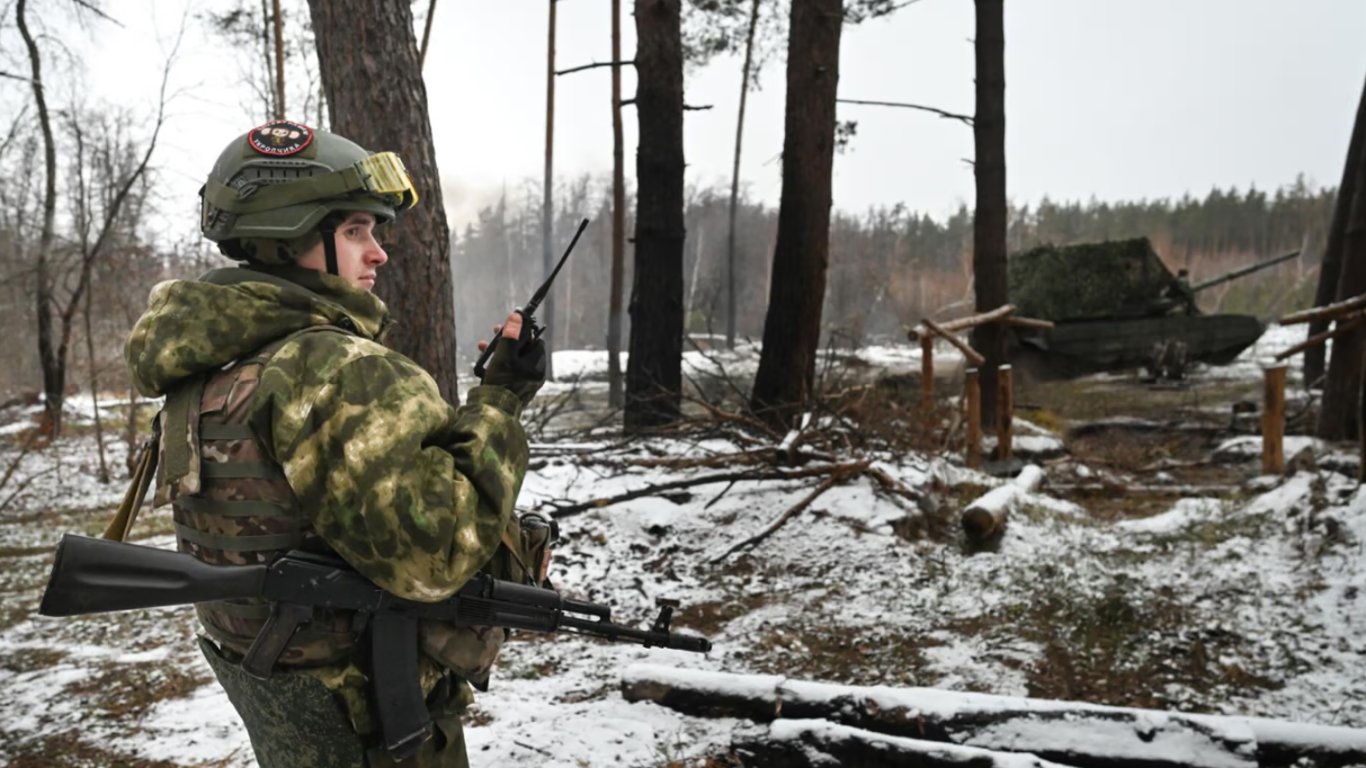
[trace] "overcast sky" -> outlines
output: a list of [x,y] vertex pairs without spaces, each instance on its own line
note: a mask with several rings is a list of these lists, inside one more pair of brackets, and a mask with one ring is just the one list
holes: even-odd
[[[1275,189],[1301,174],[1323,187],[1337,185],[1366,66],[1366,0],[1010,0],[1006,3],[1007,191],[1015,201],[1098,198],[1109,200],[1204,194],[1212,185]],[[437,5],[426,76],[437,154],[448,204],[460,225],[481,205],[541,174],[544,127],[546,0],[445,0]],[[835,159],[834,206],[851,211],[899,203],[941,217],[973,197],[971,130],[961,123],[907,110],[840,105],[839,119],[859,121],[851,149]],[[968,0],[921,0],[891,17],[844,29],[839,91],[842,98],[909,101],[969,114],[973,107],[973,4]],[[192,30],[176,72],[179,95],[161,159],[172,198],[192,197],[221,146],[256,123],[236,82],[240,68],[223,46]],[[152,104],[163,51],[178,22],[178,2],[107,3],[124,28],[95,24],[86,50],[88,94],[131,105]],[[738,58],[720,58],[687,76],[685,101],[714,108],[686,114],[685,149],[690,183],[728,184],[740,75]],[[556,176],[611,171],[609,70],[599,69],[558,78]],[[750,99],[741,177],[753,196],[775,205],[779,197],[784,92],[782,62],[773,62]],[[557,69],[610,58],[609,0],[561,0]],[[627,178],[634,177],[635,114],[625,113]],[[635,50],[630,0],[623,0],[624,57]],[[623,96],[634,93],[634,71],[625,69]]]

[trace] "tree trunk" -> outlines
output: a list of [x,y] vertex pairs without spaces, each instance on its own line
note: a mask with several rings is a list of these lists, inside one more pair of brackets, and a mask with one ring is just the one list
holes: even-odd
[[31,83],[43,138],[45,178],[43,202],[43,219],[35,265],[37,323],[40,366],[42,371],[45,413],[52,436],[60,433],[62,404],[64,396],[64,368],[58,363],[53,346],[52,328],[53,286],[47,263],[53,238],[56,198],[56,170],[55,145],[42,81],[40,55],[26,22],[26,0],[18,0],[16,11],[17,25],[26,46],[30,64]]
[[[549,0],[547,51],[547,86],[546,98],[542,218],[542,248],[543,274],[548,276],[554,267],[555,259],[552,245],[554,229],[553,166],[555,94],[556,27],[556,0]],[[540,323],[547,328],[542,338],[546,348],[546,375],[548,379],[554,379],[553,358],[553,339],[555,332],[554,295],[549,293],[542,304]]]
[[625,428],[635,430],[675,422],[679,415],[683,321],[683,250],[685,234],[683,203],[684,173],[683,132],[683,84],[680,0],[635,0],[637,88],[636,107],[639,129],[637,156],[637,202],[632,295],[629,310],[632,321],[626,383]]
[[275,59],[274,88],[276,101],[275,106],[275,119],[286,119],[285,72],[284,68],[285,58],[283,32],[284,21],[281,9],[280,0],[272,0],[272,27],[274,39]]
[[761,357],[751,396],[751,407],[762,419],[782,429],[791,425],[794,416],[812,399],[828,258],[835,117],[843,0],[811,0],[792,4],[787,63],[785,134],[782,161],[782,188]]
[[[1366,344],[1366,332],[1359,323],[1355,328],[1334,338],[1332,355],[1325,378],[1317,432],[1319,437],[1328,440],[1345,440],[1358,438],[1360,425],[1363,348]],[[1366,152],[1358,158],[1352,184],[1353,190],[1343,230],[1341,262],[1337,288],[1338,298],[1343,299],[1366,293]]]
[[[1355,175],[1366,148],[1366,86],[1364,84],[1349,142],[1343,173],[1338,189],[1331,223],[1321,261],[1319,278],[1315,298],[1315,306],[1323,306],[1334,302],[1339,296],[1337,289],[1342,268],[1344,236],[1348,212],[1355,192]],[[1322,344],[1306,350],[1304,360],[1304,380],[1308,386],[1319,382],[1325,371],[1326,350]],[[1312,337],[1327,330],[1329,321],[1320,320],[1309,323],[1306,338]]]
[[611,50],[613,63],[611,81],[613,144],[613,171],[609,310],[607,343],[609,367],[609,406],[620,407],[623,401],[622,374],[620,360],[622,325],[622,300],[623,294],[625,205],[624,198],[624,148],[621,100],[620,0],[612,0],[612,31]]
[[407,2],[375,4],[358,0],[308,0],[332,129],[372,151],[395,150],[402,158],[422,198],[420,206],[402,215],[393,226],[386,249],[391,257],[375,289],[399,321],[386,342],[424,367],[435,379],[443,396],[452,403],[458,403],[453,289],[450,268],[450,238],[434,154],[425,86],[421,78],[410,6]]
[[95,349],[91,308],[94,298],[93,286],[86,294],[83,309],[84,332],[87,356],[89,363],[89,389],[91,397],[99,468],[97,479],[102,484],[108,484],[111,478],[107,463],[102,417],[100,412],[98,366]]
[[[1008,302],[1006,234],[1007,222],[1005,146],[1003,0],[976,0],[976,108],[974,120],[976,203],[974,219],[973,259],[976,312],[987,312]],[[981,367],[981,423],[989,427],[997,422],[997,369],[1006,359],[1006,329],[1000,322],[977,326],[972,333],[972,345],[987,360]]]
[[736,222],[742,141],[748,89],[750,83],[753,45],[759,10],[759,0],[752,0],[751,11],[746,41],[744,64],[742,70],[742,83],[738,111],[728,218],[727,261],[727,348],[733,350],[735,346],[737,308],[735,271],[735,258]]

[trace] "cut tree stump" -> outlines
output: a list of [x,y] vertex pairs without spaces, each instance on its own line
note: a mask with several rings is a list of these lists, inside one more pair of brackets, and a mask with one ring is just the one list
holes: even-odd
[[1304,759],[1317,768],[1339,768],[1366,763],[1366,730],[1231,716],[1216,716],[916,688],[841,685],[796,681],[773,675],[739,675],[652,665],[633,665],[623,672],[622,691],[627,701],[651,701],[693,716],[746,718],[757,722],[816,719],[901,738],[953,743],[992,751],[1020,753],[1080,768],[1283,768]]

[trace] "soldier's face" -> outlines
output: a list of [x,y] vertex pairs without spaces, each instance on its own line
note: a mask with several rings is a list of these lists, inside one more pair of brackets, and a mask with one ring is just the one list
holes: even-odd
[[[360,290],[369,291],[374,288],[378,269],[387,262],[387,255],[375,236],[376,219],[371,213],[353,212],[336,228],[335,237],[338,275]],[[326,257],[324,245],[321,241],[296,260],[299,265],[322,272],[326,272]]]

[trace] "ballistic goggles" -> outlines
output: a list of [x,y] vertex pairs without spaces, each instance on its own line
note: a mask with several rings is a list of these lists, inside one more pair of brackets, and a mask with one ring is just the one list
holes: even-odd
[[347,197],[359,193],[371,195],[396,211],[407,210],[416,205],[419,196],[401,159],[396,153],[386,151],[369,156],[349,167],[329,173],[261,187],[245,185],[241,191],[212,180],[203,189],[205,201],[218,208],[239,215],[264,212],[300,204]]

